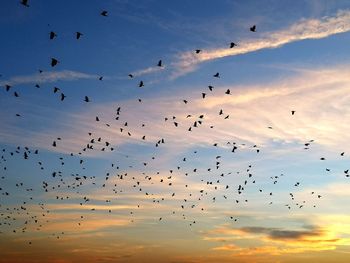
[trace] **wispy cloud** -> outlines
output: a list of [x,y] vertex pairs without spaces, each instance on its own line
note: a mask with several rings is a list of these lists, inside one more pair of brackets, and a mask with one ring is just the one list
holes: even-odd
[[309,227],[308,229],[296,230],[289,230],[276,228],[256,227],[244,227],[239,229],[241,231],[245,233],[249,233],[264,234],[268,235],[269,238],[279,240],[302,240],[306,239],[304,238],[321,236],[324,232],[322,230],[317,228],[318,227]]
[[338,12],[335,16],[328,16],[318,19],[304,19],[291,25],[288,27],[277,31],[262,33],[260,38],[243,40],[239,43],[237,47],[231,48],[219,48],[204,50],[200,54],[195,54],[193,51],[185,52],[179,55],[178,61],[174,62],[173,65],[175,69],[172,75],[172,79],[188,73],[194,71],[199,64],[208,61],[225,57],[249,53],[263,49],[277,48],[289,43],[307,39],[321,39],[336,34],[350,31],[350,11],[346,10],[343,10]]
[[[234,229],[227,226],[223,226],[215,229],[211,232],[211,236],[216,234],[216,238],[211,240],[218,243],[218,240],[226,240],[231,237],[232,238],[237,237],[236,242],[222,245],[214,248],[214,250],[225,251],[230,251],[242,256],[243,255],[248,255],[267,254],[274,255],[302,253],[308,251],[312,251],[335,250],[339,246],[350,244],[348,238],[339,239],[344,232],[340,229],[335,229],[333,225],[329,224],[326,227],[322,228],[315,226],[305,226],[301,229],[294,230],[269,227],[242,227]],[[253,241],[260,240],[263,244],[258,246],[241,245],[238,240],[244,240],[249,244]]]
[[67,70],[63,70],[61,71],[51,71],[39,73],[28,75],[16,76],[0,82],[0,86],[7,85],[14,85],[32,83],[49,83],[59,81],[70,81],[84,79],[94,79],[98,78],[98,75],[93,74],[89,74],[75,71]]
[[143,69],[137,70],[131,73],[134,77],[138,77],[140,76],[149,74],[157,72],[165,69],[165,67],[153,66],[154,67],[150,67]]
[[[233,139],[249,145],[256,144],[265,147],[274,141],[287,145],[298,144],[302,146],[305,141],[313,139],[320,145],[335,150],[341,149],[347,142],[349,138],[345,132],[350,126],[342,119],[350,114],[350,109],[347,102],[350,87],[349,86],[348,66],[344,65],[336,68],[301,72],[300,75],[280,81],[253,86],[229,86],[217,88],[203,100],[200,93],[191,92],[154,99],[146,99],[141,103],[134,101],[123,101],[116,104],[122,108],[119,122],[114,119],[116,103],[92,106],[81,113],[71,113],[60,121],[60,126],[51,131],[36,132],[37,136],[22,138],[29,144],[34,143],[39,147],[47,148],[51,150],[67,152],[78,152],[92,139],[87,133],[92,132],[94,137],[100,137],[114,145],[129,143],[144,145],[154,145],[160,138],[165,138],[166,142],[165,147],[177,147],[179,151],[184,150],[192,145],[199,145],[210,146],[215,142],[220,147]],[[187,130],[202,113],[204,115],[203,124],[198,128],[192,128],[192,133]],[[56,148],[50,147],[53,139],[59,137],[63,138]],[[171,120],[172,116],[176,116],[177,128]],[[231,89],[231,95],[224,95],[227,88]],[[0,129],[0,133],[7,134],[9,129]],[[181,100],[185,98],[189,101],[186,106]],[[223,109],[224,114],[219,116],[219,109]],[[95,116],[99,116],[100,122],[95,122]],[[290,110],[296,110],[296,114],[292,116]],[[224,120],[225,115],[231,115],[228,119]],[[192,114],[191,118],[186,118],[187,114]],[[168,121],[164,122],[164,117],[169,117]],[[17,138],[8,138],[8,142]],[[124,126],[124,122],[128,122],[128,126]],[[145,127],[141,127],[141,123],[145,123]],[[267,129],[270,125],[274,129]],[[133,116],[138,116],[137,121]],[[30,135],[30,130],[25,132]],[[144,135],[146,140],[141,140]]]

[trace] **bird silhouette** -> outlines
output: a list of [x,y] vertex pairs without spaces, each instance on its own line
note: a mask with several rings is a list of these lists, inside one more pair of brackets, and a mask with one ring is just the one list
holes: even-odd
[[80,39],[80,38],[83,34],[79,32],[76,32],[76,38],[77,40]]
[[57,59],[53,58],[51,58],[51,67],[52,67],[56,66],[59,62]]
[[49,34],[50,41],[51,40],[53,39],[58,36],[57,35],[55,32],[51,31]]
[[28,7],[29,7],[28,2],[28,0],[21,0],[20,3],[25,6]]
[[256,32],[256,25],[252,25],[254,26],[250,27],[250,31],[252,32]]
[[67,97],[62,93],[61,94],[61,101],[65,101],[63,100]]

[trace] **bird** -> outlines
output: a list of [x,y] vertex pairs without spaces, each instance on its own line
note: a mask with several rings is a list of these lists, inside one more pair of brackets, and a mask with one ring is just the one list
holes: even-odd
[[86,102],[90,102],[90,100],[88,96],[85,96],[84,101]]
[[157,65],[158,67],[162,67],[162,60],[159,60],[158,64]]
[[218,71],[217,73],[213,75],[213,77],[220,78],[220,75]]
[[52,67],[56,66],[59,62],[57,59],[53,58],[51,58],[51,67]]
[[25,6],[28,7],[29,7],[28,2],[28,0],[21,0],[21,2],[20,3]]
[[76,38],[77,40],[80,39],[80,38],[83,34],[79,32],[76,32]]
[[101,15],[102,16],[106,16],[104,17],[108,16],[108,11],[104,10],[100,13]]
[[5,85],[5,88],[7,92],[11,89],[12,86],[9,85]]
[[62,93],[61,94],[61,101],[65,101],[64,100],[66,97],[66,95]]
[[232,48],[236,46],[237,46],[237,44],[233,42],[230,43],[230,48]]
[[295,114],[295,110],[292,110],[291,113],[293,116]]
[[61,90],[57,87],[54,87],[53,92],[56,93]]
[[129,77],[132,78],[134,77],[133,74],[128,74]]
[[230,89],[227,89],[226,93],[225,91],[225,94],[230,95],[231,94]]
[[49,34],[50,41],[51,40],[53,39],[58,36],[57,35],[55,32],[51,31]]
[[140,81],[139,83],[139,87],[143,87],[144,85],[143,81]]
[[197,54],[198,54],[202,51],[200,49],[196,49],[195,52]]
[[252,25],[254,26],[250,27],[250,31],[252,32],[256,32],[256,25]]

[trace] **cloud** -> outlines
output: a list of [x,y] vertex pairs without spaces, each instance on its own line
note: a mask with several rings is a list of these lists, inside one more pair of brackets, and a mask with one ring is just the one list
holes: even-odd
[[9,85],[15,85],[31,83],[49,83],[59,81],[70,81],[84,79],[95,79],[99,77],[98,75],[79,72],[68,70],[64,70],[60,71],[45,71],[41,73],[38,73],[30,75],[16,76],[11,78],[7,80],[0,81],[0,86]]
[[154,67],[150,67],[143,69],[138,70],[131,73],[134,77],[137,77],[153,73],[160,71],[165,69],[165,67],[153,66]]
[[320,236],[324,233],[319,229],[315,227],[305,230],[286,230],[277,228],[255,227],[244,227],[239,229],[239,231],[246,233],[266,234],[269,238],[276,240],[303,240],[306,238],[311,237]]
[[[74,116],[70,120],[66,116],[65,121],[75,125],[66,125],[76,128],[63,131],[62,137],[72,146],[83,139],[81,134],[85,134],[89,131],[115,144],[130,143],[154,145],[161,138],[165,138],[166,143],[164,147],[188,148],[192,145],[199,145],[210,146],[214,143],[218,143],[219,147],[227,147],[226,142],[233,139],[249,145],[257,144],[262,147],[273,146],[275,142],[287,145],[302,144],[313,138],[316,143],[333,150],[340,149],[350,138],[344,131],[350,128],[348,124],[342,120],[350,114],[350,108],[347,102],[349,98],[350,87],[349,66],[306,71],[297,76],[280,81],[253,86],[233,86],[219,87],[204,100],[200,97],[200,93],[188,92],[190,93],[154,99],[147,99],[140,103],[132,101],[121,102],[122,112],[119,122],[112,121],[114,109],[112,105],[99,105]],[[198,128],[192,128],[192,133],[187,130],[202,113],[204,115],[203,124]],[[106,117],[101,117],[102,124],[96,123],[92,118],[100,113]],[[173,126],[172,116],[176,116],[178,127]],[[120,128],[131,132],[132,136],[128,136],[126,132],[120,132]],[[232,95],[224,95],[227,88],[231,89]],[[185,106],[182,101],[184,97],[190,102]],[[218,116],[220,109],[224,110],[224,115]],[[296,110],[295,116],[290,115],[291,110]],[[102,123],[113,123],[109,128]],[[145,123],[145,127],[141,128],[139,123]],[[123,127],[124,122],[128,122],[128,127]],[[186,118],[187,114],[192,114],[192,118]],[[224,120],[225,115],[230,115],[229,119]],[[169,117],[168,121],[164,122],[164,117]],[[138,116],[138,121],[134,120],[134,116]],[[141,139],[144,134],[147,140]],[[87,135],[84,143],[89,139]],[[266,127],[273,126],[272,130]],[[40,140],[44,139],[40,134]],[[214,128],[210,129],[211,124]]]
[[180,59],[172,64],[175,70],[172,74],[172,79],[188,73],[194,71],[200,63],[229,56],[234,56],[248,53],[264,49],[277,48],[289,43],[309,39],[318,39],[325,38],[332,35],[350,31],[350,11],[346,10],[341,10],[334,16],[326,16],[319,19],[303,19],[285,28],[278,31],[262,33],[260,38],[243,40],[239,43],[237,47],[231,48],[219,48],[204,50],[198,54],[194,54],[194,51],[185,52],[179,55]]
[[316,252],[320,251],[329,250],[334,250],[336,246],[322,247],[313,248],[295,247],[288,247],[266,246],[260,246],[244,247],[240,247],[236,246],[233,244],[228,244],[223,246],[215,247],[213,250],[225,251],[234,252],[236,256],[249,256],[251,260],[252,258],[253,257],[259,255],[266,257],[268,255],[274,256],[278,256],[284,254],[295,254],[314,251]]
[[[314,139],[316,144],[333,151],[339,151],[350,140],[350,136],[345,132],[350,128],[349,124],[343,121],[350,113],[350,107],[348,103],[350,91],[349,65],[340,65],[336,67],[299,71],[298,75],[273,82],[247,86],[228,86],[216,87],[213,92],[208,92],[207,97],[203,100],[199,91],[189,91],[185,93],[148,99],[144,99],[142,103],[133,100],[129,100],[102,104],[92,104],[81,112],[70,112],[61,117],[54,112],[46,111],[48,115],[55,114],[57,121],[52,129],[39,131],[27,129],[23,137],[19,128],[6,125],[0,129],[0,134],[4,134],[4,138],[8,142],[21,142],[25,145],[39,147],[55,151],[68,153],[81,151],[91,139],[101,137],[103,142],[94,144],[94,150],[85,152],[86,155],[102,155],[101,149],[104,145],[104,141],[109,141],[113,147],[121,147],[125,144],[131,144],[146,147],[154,147],[157,141],[164,137],[166,143],[161,145],[161,149],[178,149],[172,153],[180,153],[193,146],[201,146],[210,147],[216,142],[220,148],[228,148],[227,142],[233,140],[240,143],[245,143],[246,146],[239,145],[239,150],[248,151],[253,151],[252,145],[256,144],[260,147],[264,147],[271,152],[296,147],[301,148],[306,141]],[[200,116],[204,114],[203,124],[196,128],[192,127],[192,132],[187,131]],[[116,105],[121,106],[120,120],[115,121],[115,111]],[[37,111],[35,119],[42,115],[42,109],[32,105],[31,111]],[[53,140],[58,137],[63,138],[55,148],[51,146]],[[173,125],[172,116],[176,116],[177,128]],[[231,90],[232,95],[224,95],[227,88]],[[188,105],[181,102],[184,98],[188,99]],[[224,115],[218,116],[220,109],[224,110]],[[291,116],[291,110],[296,110],[295,116]],[[95,116],[99,116],[100,122],[95,122]],[[88,136],[88,132],[92,132],[92,136]],[[187,118],[188,113],[193,117]],[[165,122],[164,117],[170,119]],[[274,129],[267,129],[270,125]],[[124,126],[126,121],[129,126]],[[141,140],[144,135],[146,140]],[[230,115],[228,119],[223,118]],[[142,122],[145,126],[141,127]]]
[[[349,238],[339,238],[343,231],[334,231],[334,228],[330,225],[329,225],[323,228],[315,226],[305,226],[301,229],[293,230],[271,227],[262,227],[258,226],[242,227],[234,229],[227,226],[220,227],[211,232],[219,234],[218,236],[204,238],[207,240],[216,242],[220,238],[224,240],[231,240],[231,243],[227,243],[213,248],[213,250],[230,251],[242,256],[250,256],[264,254],[277,255],[303,253],[313,251],[335,250],[339,246],[349,244]],[[236,243],[232,243],[232,238],[228,238],[233,235],[238,237]]]

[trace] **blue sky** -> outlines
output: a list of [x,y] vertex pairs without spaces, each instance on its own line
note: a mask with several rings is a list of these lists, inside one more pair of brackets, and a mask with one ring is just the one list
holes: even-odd
[[[239,262],[289,262],[314,260],[320,262],[333,258],[345,263],[350,243],[350,228],[347,207],[349,179],[344,171],[348,169],[349,125],[346,120],[350,115],[349,77],[350,7],[348,1],[127,1],[49,1],[29,0],[29,8],[10,0],[3,2],[0,11],[0,31],[3,36],[0,45],[0,108],[0,147],[3,157],[0,161],[0,251],[0,262],[22,262],[24,257],[32,262],[40,259],[50,262],[79,262],[82,258],[88,262],[138,262],[142,259],[154,262],[231,262],[233,257]],[[60,61],[56,67],[50,66],[51,57]],[[58,34],[54,40],[49,39],[50,30]],[[29,154],[29,160],[23,160],[24,150]],[[75,39],[76,31],[83,34],[79,40]],[[104,10],[109,11],[106,18],[99,14]],[[231,42],[237,43],[238,47],[228,48]],[[83,150],[89,142],[93,150]],[[66,95],[65,101],[60,101],[61,92]],[[256,24],[257,33],[248,29]],[[146,86],[138,88],[141,79]],[[48,192],[41,186],[48,183]],[[11,85],[10,92],[5,90],[6,85]],[[238,186],[246,188],[239,194]],[[161,59],[164,67],[156,66]],[[212,77],[218,71],[221,78]],[[48,253],[54,248],[60,248],[54,253]],[[83,102],[86,95],[91,102]],[[224,94],[229,88],[232,95]],[[55,86],[61,90],[53,92]]]

